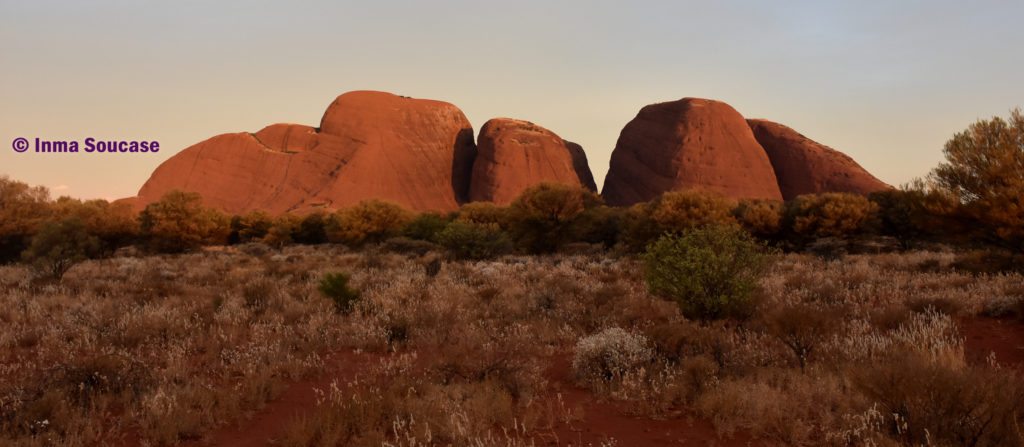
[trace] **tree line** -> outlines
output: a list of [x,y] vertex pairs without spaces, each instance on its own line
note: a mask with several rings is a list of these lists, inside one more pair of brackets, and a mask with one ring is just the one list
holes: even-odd
[[1024,253],[1024,113],[1018,108],[1006,119],[981,120],[953,136],[944,147],[945,160],[925,178],[867,196],[843,193],[807,194],[786,202],[763,200],[733,200],[698,190],[668,192],[649,202],[623,208],[605,206],[599,196],[579,187],[542,183],[526,190],[509,207],[481,202],[466,204],[456,212],[415,214],[393,204],[372,199],[341,210],[274,216],[258,211],[232,217],[205,206],[198,194],[173,191],[137,214],[126,204],[112,204],[102,200],[51,199],[47,189],[0,177],[0,262],[23,260],[57,278],[73,263],[82,259],[109,256],[122,247],[133,245],[155,253],[180,253],[204,246],[260,242],[276,247],[292,244],[341,243],[355,248],[371,244],[398,251],[425,251],[441,247],[455,258],[480,259],[508,253],[538,254],[582,250],[614,250],[624,253],[638,253],[663,234],[713,226],[744,228],[749,234],[783,250],[803,250],[827,240],[841,245],[865,239],[888,240],[897,248],[907,249],[925,244],[984,245]]

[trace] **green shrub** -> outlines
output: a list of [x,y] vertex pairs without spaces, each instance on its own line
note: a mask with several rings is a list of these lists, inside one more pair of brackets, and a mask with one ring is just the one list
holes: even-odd
[[753,306],[752,295],[758,280],[767,264],[766,248],[744,231],[733,227],[712,226],[693,230],[680,235],[665,235],[649,246],[643,257],[645,268],[645,278],[651,293],[677,301],[684,315],[692,318],[709,319],[748,316]]
[[336,309],[339,313],[346,313],[352,310],[352,306],[360,299],[360,293],[349,286],[350,276],[346,273],[338,272],[336,273],[328,273],[324,275],[319,284],[319,291],[334,302]]
[[404,226],[402,230],[402,235],[411,239],[423,241],[436,242],[438,234],[443,231],[450,220],[436,213],[422,213],[417,216]]
[[58,222],[47,222],[32,239],[29,246],[22,255],[23,259],[27,262],[38,272],[50,278],[58,280],[75,264],[97,255],[101,247],[99,239],[89,234],[84,224],[78,218],[69,218]]
[[511,252],[512,243],[509,237],[495,225],[476,224],[459,221],[453,221],[438,236],[438,242],[447,249],[450,255],[455,259],[476,260],[492,258]]
[[50,215],[49,198],[49,191],[43,187],[31,187],[25,183],[12,180],[5,176],[0,176],[0,263],[17,260],[19,254],[26,249],[33,235]]

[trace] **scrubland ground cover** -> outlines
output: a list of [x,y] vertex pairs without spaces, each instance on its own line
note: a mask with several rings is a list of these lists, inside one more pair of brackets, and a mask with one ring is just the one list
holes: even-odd
[[[589,417],[579,402],[566,404],[565,395],[581,388],[592,401],[610,403],[635,424],[708,420],[726,443],[740,439],[762,445],[1022,445],[1024,390],[1019,364],[985,353],[966,353],[962,322],[999,317],[1011,331],[1022,326],[1024,279],[1019,273],[972,273],[964,268],[971,255],[937,252],[843,256],[833,261],[802,254],[772,254],[752,293],[752,311],[725,319],[686,318],[677,303],[648,293],[642,259],[593,255],[508,256],[486,261],[440,261],[436,252],[397,254],[372,245],[355,252],[336,245],[289,246],[277,251],[261,245],[243,245],[188,254],[91,260],[73,266],[60,282],[32,280],[25,265],[0,268],[0,445],[201,444],[217,431],[235,427],[276,399],[291,383],[323,376],[332,354],[359,351],[354,374],[323,384],[302,415],[288,415],[271,436],[275,445],[579,445],[565,426],[580,427]],[[325,279],[341,271],[350,275],[338,288],[346,306],[324,294]],[[627,439],[604,439],[604,445],[631,445]]]

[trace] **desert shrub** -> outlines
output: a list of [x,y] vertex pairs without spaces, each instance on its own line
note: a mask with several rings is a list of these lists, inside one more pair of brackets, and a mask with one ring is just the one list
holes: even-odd
[[88,233],[83,223],[78,218],[70,218],[55,222],[50,222],[45,224],[32,239],[28,248],[22,255],[24,260],[42,275],[59,280],[74,264],[98,255],[101,247],[98,238]]
[[456,220],[448,224],[444,231],[438,234],[438,241],[454,259],[476,260],[492,258],[511,252],[513,244],[507,234],[494,224],[475,224]]
[[300,219],[296,216],[289,214],[284,214],[273,219],[270,227],[268,228],[267,233],[262,239],[264,243],[276,248],[280,248],[291,243],[295,242],[292,236],[299,225]]
[[945,144],[944,151],[946,160],[937,167],[931,175],[938,187],[950,193],[959,203],[959,211],[971,219],[987,240],[1000,243],[1017,251],[1024,251],[1024,112],[1019,108],[1011,112],[1009,119],[994,117],[989,120],[980,120],[954,136]]
[[0,176],[0,262],[9,262],[17,259],[20,254],[27,246],[32,236],[45,219],[50,215],[49,200],[49,191],[42,187],[31,187],[24,183],[12,180],[5,176]]
[[650,216],[650,203],[638,203],[626,209],[622,214],[620,225],[620,232],[617,244],[619,249],[632,253],[638,253],[644,251],[648,245],[662,235],[661,229]]
[[142,235],[146,240],[150,248],[160,252],[175,253],[191,250],[203,245],[221,245],[226,243],[229,230],[229,222],[226,216],[215,210],[204,207],[200,194],[177,191],[171,191],[158,201],[148,205],[139,216]]
[[805,370],[809,359],[820,345],[826,342],[831,335],[838,327],[840,322],[834,310],[803,304],[793,304],[783,306],[767,313],[765,317],[765,325],[768,331],[787,347],[793,354],[801,370]]
[[775,238],[781,230],[783,217],[784,203],[772,200],[754,200],[742,200],[733,211],[734,216],[741,226],[756,237],[767,239]]
[[233,216],[230,223],[231,233],[229,237],[229,242],[233,244],[246,243],[263,240],[269,232],[274,223],[273,219],[266,213],[261,211],[254,211],[242,216]]
[[490,202],[473,202],[461,206],[458,212],[456,219],[460,221],[478,224],[491,224],[496,225],[505,230],[509,229],[510,221],[510,209],[507,207],[502,207]]
[[927,204],[927,192],[921,187],[909,185],[899,189],[890,189],[873,193],[869,196],[869,200],[877,205],[879,230],[881,234],[895,238],[903,249],[911,248],[915,242],[920,241],[935,231],[929,228],[935,226],[935,220],[939,217],[929,212]]
[[878,207],[862,195],[846,193],[822,193],[824,194],[801,195],[786,204],[786,222],[788,229],[801,239],[810,239],[828,237],[844,238],[863,232],[873,223]]
[[649,246],[643,257],[645,277],[649,290],[653,293],[676,301],[685,315],[692,318],[713,319],[724,317],[742,317],[752,310],[754,289],[767,263],[766,248],[741,229],[713,226],[689,231],[681,235],[665,235]]
[[94,200],[82,201],[65,197],[61,197],[53,203],[52,221],[72,218],[80,221],[90,235],[95,236],[99,242],[102,254],[107,255],[111,254],[119,248],[130,244],[138,237],[138,224],[135,213],[127,203],[110,203],[104,200]]
[[681,232],[691,229],[713,225],[720,226],[735,224],[735,219],[732,214],[734,204],[728,199],[710,192],[695,190],[666,192],[651,203],[649,209],[650,216],[660,229],[660,232]]
[[291,238],[295,243],[311,245],[326,243],[329,239],[327,231],[330,220],[327,215],[321,212],[314,212],[301,218],[292,230]]
[[407,238],[424,241],[436,242],[438,233],[444,230],[450,220],[436,213],[421,213],[407,223],[402,230],[401,234]]
[[362,201],[355,206],[338,211],[329,222],[327,228],[328,239],[332,242],[339,242],[354,246],[360,246],[366,243],[377,243],[400,234],[403,228],[411,218],[410,213],[397,205],[377,200]]
[[630,333],[616,326],[582,338],[576,343],[572,365],[573,370],[579,380],[585,383],[592,384],[611,381],[620,377],[624,374],[652,360],[653,353],[646,338],[642,335]]
[[541,183],[525,190],[513,203],[510,212],[511,224],[510,229],[517,246],[529,253],[549,253],[558,249],[560,245],[572,239],[570,231],[575,221],[586,209],[600,205],[600,199],[593,193],[579,186],[551,183]]
[[360,293],[349,285],[350,281],[350,275],[343,272],[336,272],[332,273],[326,273],[321,279],[318,286],[319,291],[325,296],[329,298],[333,301],[337,312],[344,313],[351,311],[352,307],[360,298]]
[[406,237],[395,237],[386,240],[381,244],[381,248],[386,251],[390,252],[417,255],[421,256],[432,251],[440,248],[438,245],[425,240],[413,239]]
[[576,217],[570,226],[568,233],[572,242],[583,242],[591,244],[600,244],[606,248],[611,248],[618,242],[625,213],[625,209],[601,205],[586,209]]
[[1019,428],[1024,421],[1024,384],[1019,376],[1010,371],[981,368],[954,368],[931,362],[916,355],[903,355],[867,365],[856,377],[856,383],[869,399],[880,404],[882,414],[889,415],[884,421],[883,433],[907,445],[1024,446],[1024,437]]

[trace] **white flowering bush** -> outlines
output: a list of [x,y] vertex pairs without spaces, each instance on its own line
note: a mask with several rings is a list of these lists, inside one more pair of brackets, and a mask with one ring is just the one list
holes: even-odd
[[630,333],[616,326],[582,338],[577,342],[572,366],[577,378],[584,382],[589,383],[608,381],[621,377],[626,373],[652,360],[653,352],[649,345],[648,341],[643,335]]

